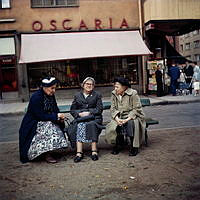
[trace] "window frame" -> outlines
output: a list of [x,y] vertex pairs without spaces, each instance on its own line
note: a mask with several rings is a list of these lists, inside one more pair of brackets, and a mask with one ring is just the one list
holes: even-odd
[[194,43],[194,48],[197,49],[195,48],[200,48],[200,40],[196,40],[192,43]]
[[185,43],[185,50],[190,50],[191,48],[191,43],[189,42],[187,43]]
[[3,3],[4,0],[0,0],[0,9],[11,9],[11,0],[7,0],[9,3],[9,7],[2,7]]
[[[43,5],[33,5],[33,1],[35,0],[30,0],[31,6],[31,8],[55,8],[70,7],[79,7],[79,4],[80,0],[73,0],[77,2],[77,4],[75,5],[70,4],[69,6],[69,4],[65,5],[56,5],[56,0],[53,0],[53,4],[55,5],[44,5],[44,2]],[[44,0],[40,0],[42,1]]]
[[200,54],[196,54],[195,53],[194,58],[197,62],[200,61]]

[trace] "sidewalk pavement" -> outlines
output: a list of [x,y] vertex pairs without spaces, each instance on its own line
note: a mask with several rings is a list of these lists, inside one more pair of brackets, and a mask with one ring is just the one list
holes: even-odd
[[[147,96],[140,96],[140,98],[149,98],[151,103],[151,105],[161,105],[174,104],[185,103],[200,102],[200,95],[198,96],[189,95],[181,96],[174,96],[168,95],[161,97],[157,97],[153,95],[149,95]],[[0,115],[9,114],[23,114],[25,111],[26,106],[27,108],[28,102],[17,102],[13,103],[0,103]],[[58,106],[59,105],[71,104],[72,100],[73,99],[57,99]],[[104,99],[103,97],[103,101],[110,101],[110,99],[109,97],[105,97]]]

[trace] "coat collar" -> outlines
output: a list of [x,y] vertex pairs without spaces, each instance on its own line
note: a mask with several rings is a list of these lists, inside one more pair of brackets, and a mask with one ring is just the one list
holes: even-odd
[[[134,92],[135,91],[131,88],[127,88],[127,90],[125,90],[124,95],[126,95],[131,96]],[[116,96],[119,96],[117,95],[115,90],[113,90],[112,93],[113,94]]]

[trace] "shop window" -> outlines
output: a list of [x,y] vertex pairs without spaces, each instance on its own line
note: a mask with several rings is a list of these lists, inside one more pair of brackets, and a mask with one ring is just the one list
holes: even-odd
[[34,7],[61,7],[65,6],[63,7],[79,6],[79,0],[31,0],[31,6]]
[[138,84],[138,61],[137,63],[138,57],[136,56],[129,56],[125,57],[113,57],[105,58],[83,59],[79,59],[70,61],[66,61],[43,63],[38,63],[28,64],[28,74],[30,90],[34,90],[39,88],[42,77],[43,78],[46,76],[52,75],[58,78],[59,82],[60,80],[59,88],[73,88],[80,87],[80,83],[87,77],[90,76],[94,77],[96,82],[96,86],[109,86],[113,84],[114,77],[118,76],[122,76],[128,78],[132,84]]
[[2,9],[11,8],[10,0],[0,0],[0,8]]

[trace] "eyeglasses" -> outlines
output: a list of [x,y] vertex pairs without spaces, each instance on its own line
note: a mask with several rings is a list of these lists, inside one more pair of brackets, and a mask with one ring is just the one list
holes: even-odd
[[91,83],[84,83],[89,86],[93,86],[95,84]]

